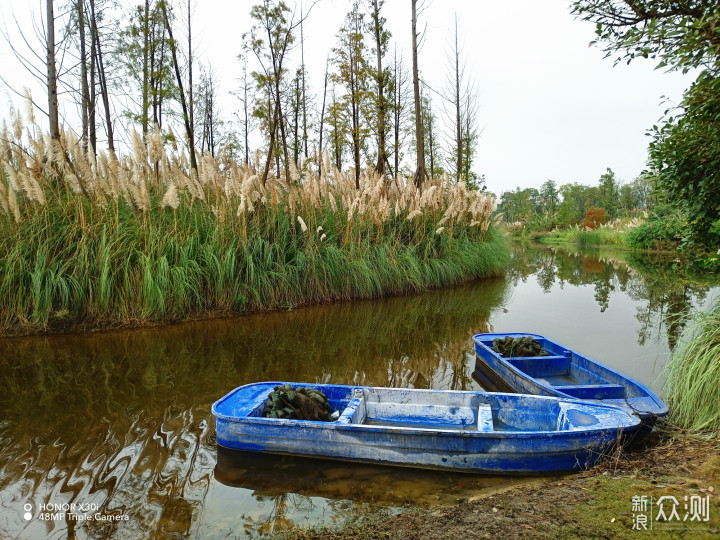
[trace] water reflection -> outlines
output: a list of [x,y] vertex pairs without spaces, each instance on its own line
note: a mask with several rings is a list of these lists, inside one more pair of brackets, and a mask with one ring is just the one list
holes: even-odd
[[[217,482],[213,479],[216,451],[210,405],[234,386],[258,380],[281,380],[463,389],[477,388],[471,377],[474,361],[469,349],[471,334],[486,330],[491,310],[503,303],[507,289],[504,280],[493,280],[417,296],[317,307],[300,310],[142,330],[28,339],[7,339],[0,342],[0,411],[0,498],[4,507],[0,524],[0,537],[144,537],[150,530],[163,537],[186,537],[202,529],[204,536],[224,536],[204,522]],[[98,506],[105,515],[128,516],[128,521],[23,520],[23,504],[30,502],[35,513],[41,504],[79,503]],[[257,511],[265,496],[258,495],[252,504],[256,532],[262,532],[264,522],[273,528],[284,526],[278,512]],[[323,512],[334,515],[333,505],[324,501]],[[411,471],[409,477],[422,478],[423,472]]]
[[[140,330],[51,337],[0,339],[0,538],[171,538],[192,537],[217,538],[264,534],[297,524],[342,523],[381,508],[446,503],[513,482],[465,475],[243,454],[228,455],[216,446],[210,404],[237,385],[260,380],[280,380],[448,389],[476,389],[471,335],[487,331],[534,331],[543,333],[650,384],[668,351],[656,342],[675,343],[690,308],[707,294],[708,283],[697,277],[682,276],[660,262],[647,259],[519,247],[507,277],[414,296],[326,306]],[[45,522],[37,517],[40,504],[94,504],[104,516],[127,516],[127,521],[97,520],[81,522],[68,518]],[[23,504],[32,503],[34,519],[25,521]]]
[[521,246],[513,251],[514,262],[507,276],[515,287],[534,275],[543,292],[548,293],[557,285],[560,289],[590,285],[594,290],[593,296],[602,313],[609,308],[612,294],[616,292],[623,293],[619,301],[625,296],[636,302],[636,319],[640,325],[637,334],[638,345],[644,345],[648,339],[664,337],[670,350],[674,348],[686,325],[693,309],[703,302],[711,289],[720,283],[718,276],[713,274],[700,274],[675,268],[672,258],[658,254],[647,254],[588,248],[582,250],[565,246],[541,249],[537,247]]

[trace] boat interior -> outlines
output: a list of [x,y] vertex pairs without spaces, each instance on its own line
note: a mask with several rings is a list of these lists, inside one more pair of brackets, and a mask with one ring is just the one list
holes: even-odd
[[[603,422],[603,417],[613,415],[611,411],[591,405],[559,401],[553,398],[514,394],[492,394],[469,392],[441,392],[425,390],[378,388],[352,388],[344,392],[335,387],[324,387],[319,384],[318,389],[326,393],[332,408],[341,414],[335,423],[342,425],[380,426],[391,428],[486,432],[529,432],[570,431],[584,429]],[[261,416],[264,401],[252,410],[249,416]],[[297,423],[301,420],[289,420]]]
[[[537,339],[549,356],[502,358],[510,365],[542,384],[547,385],[572,397],[579,399],[591,399],[602,400],[627,398],[630,390],[624,385],[618,384],[584,367],[591,361],[581,355],[566,349],[547,339],[538,337]],[[499,353],[492,350],[492,340],[480,340],[495,356],[502,357]]]

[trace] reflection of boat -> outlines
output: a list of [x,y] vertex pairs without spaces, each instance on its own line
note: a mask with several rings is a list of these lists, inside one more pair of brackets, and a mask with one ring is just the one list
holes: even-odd
[[[357,503],[381,504],[389,506],[411,504],[419,507],[429,505],[450,504],[458,500],[458,482],[454,480],[455,471],[430,470],[365,463],[240,451],[218,446],[214,476],[217,481],[227,486],[248,489],[257,497],[273,497],[291,493],[303,496],[339,500],[351,500]],[[463,483],[473,494],[489,493],[527,481],[521,478],[480,475],[465,479]]]
[[402,389],[315,384],[301,385],[325,392],[333,409],[341,413],[334,423],[262,417],[267,397],[279,383],[265,382],[239,387],[215,403],[211,409],[216,419],[217,440],[220,445],[234,449],[409,466],[465,470],[473,472],[527,474],[568,471],[589,466],[625,431],[632,431],[639,426],[639,419],[616,408],[569,399],[509,394],[459,391]]
[[[510,386],[514,391],[528,394],[598,401],[609,405],[618,406],[628,412],[638,414],[646,427],[652,427],[657,419],[668,414],[668,407],[647,387],[632,379],[538,334],[516,333],[494,333],[473,335],[476,353],[476,378],[487,380],[493,385]],[[528,357],[505,357],[493,349],[493,340],[509,337],[516,338],[528,336],[538,341],[548,355]]]

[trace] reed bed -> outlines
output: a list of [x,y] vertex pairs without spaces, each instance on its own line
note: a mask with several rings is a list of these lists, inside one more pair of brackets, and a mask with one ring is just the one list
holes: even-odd
[[339,299],[366,298],[417,291],[502,272],[508,260],[507,249],[492,223],[495,199],[445,178],[430,179],[418,190],[409,178],[386,179],[370,171],[361,176],[360,190],[355,188],[353,172],[345,173],[332,166],[326,155],[320,176],[315,164],[290,169],[291,183],[271,175],[264,184],[254,166],[203,154],[194,172],[185,154],[156,131],[143,140],[136,132],[132,138],[132,151],[122,156],[86,149],[76,135],[64,130],[59,141],[53,141],[31,121],[27,127],[17,114],[11,127],[0,131],[0,325],[5,332],[28,328],[42,330],[51,325],[137,323],[180,319],[208,312],[268,309]]
[[708,312],[697,312],[692,320],[683,340],[675,350],[669,365],[665,388],[668,400],[672,422],[682,428],[694,433],[706,434],[713,437],[720,437],[720,300],[716,300],[714,304]]

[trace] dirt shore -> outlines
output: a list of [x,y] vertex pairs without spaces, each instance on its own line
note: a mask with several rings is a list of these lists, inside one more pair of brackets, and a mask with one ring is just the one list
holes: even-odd
[[[666,538],[700,539],[720,537],[720,441],[711,441],[675,434],[639,443],[607,457],[603,463],[585,472],[552,480],[544,479],[511,488],[504,492],[472,498],[466,502],[427,511],[412,510],[392,516],[373,516],[364,523],[341,529],[324,528],[294,529],[279,536],[288,539],[410,538],[455,539],[492,538],[515,539],[553,538],[562,539],[589,538],[597,539]],[[668,498],[660,505],[656,504],[661,497],[675,497],[678,518],[672,517],[673,500]],[[707,511],[692,511],[697,501],[708,501]],[[664,523],[656,520],[661,508],[671,519]],[[647,517],[647,531],[634,529],[642,526],[642,513]],[[642,496],[647,498],[647,510],[642,512]]]

